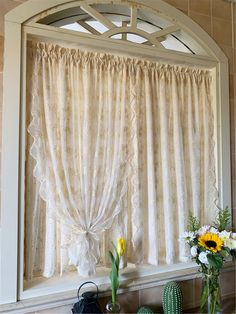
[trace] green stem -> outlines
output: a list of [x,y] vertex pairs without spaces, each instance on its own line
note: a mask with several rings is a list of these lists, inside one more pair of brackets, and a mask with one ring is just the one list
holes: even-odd
[[116,292],[113,286],[112,289],[112,304],[114,305],[116,302]]
[[216,310],[220,309],[221,307],[219,298],[220,294],[220,290],[218,280],[219,275],[219,271],[217,270],[212,269],[207,271],[207,273],[204,273],[203,286],[201,297],[200,308],[201,306],[201,313],[204,313],[215,314]]

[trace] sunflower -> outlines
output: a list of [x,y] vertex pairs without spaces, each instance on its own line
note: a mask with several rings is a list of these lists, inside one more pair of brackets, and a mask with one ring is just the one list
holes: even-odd
[[207,233],[200,236],[198,240],[199,244],[200,245],[208,250],[213,252],[216,253],[216,252],[221,250],[223,245],[223,241],[221,239],[217,234],[208,232],[210,233]]

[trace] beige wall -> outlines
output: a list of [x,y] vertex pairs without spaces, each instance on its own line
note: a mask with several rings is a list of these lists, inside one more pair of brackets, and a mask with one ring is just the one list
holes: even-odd
[[[234,212],[234,227],[236,227],[236,134],[235,130],[236,122],[236,5],[223,0],[165,0],[170,4],[181,10],[195,21],[214,39],[224,52],[229,59],[230,79],[230,99],[231,133],[231,158],[232,180],[232,201]],[[148,304],[157,308],[161,306],[161,293],[162,287],[145,289],[120,296],[119,299],[126,313],[131,313],[135,311],[140,304]],[[26,0],[0,0],[0,115],[2,108],[2,83],[3,61],[4,31],[3,19],[4,15],[10,10]],[[199,279],[186,281],[181,284],[183,288],[185,304],[187,306],[191,305],[199,296],[201,284]],[[224,295],[231,295],[235,289],[235,274],[231,272],[223,274],[222,288]],[[41,313],[70,313],[71,305],[52,311],[46,310]],[[101,304],[105,304],[107,300],[103,299]]]

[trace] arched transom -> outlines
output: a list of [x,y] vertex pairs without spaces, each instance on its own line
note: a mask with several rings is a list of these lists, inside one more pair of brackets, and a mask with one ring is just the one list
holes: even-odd
[[205,55],[204,50],[193,40],[189,45],[189,35],[178,22],[159,11],[156,11],[143,5],[128,1],[107,1],[78,1],[73,5],[61,7],[40,18],[37,22],[44,24],[71,30],[73,31],[91,34],[105,38],[109,38],[119,40],[126,42],[132,42],[144,45],[155,47],[159,49],[169,49],[187,53]]

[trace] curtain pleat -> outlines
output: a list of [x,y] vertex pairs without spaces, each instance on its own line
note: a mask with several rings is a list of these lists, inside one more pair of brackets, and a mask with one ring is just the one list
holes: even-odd
[[25,276],[29,280],[38,275],[48,277],[77,268],[79,274],[87,276],[96,272],[96,265],[108,265],[108,251],[119,236],[125,236],[127,240],[127,252],[123,262],[124,267],[127,261],[137,264],[148,263],[153,265],[173,263],[186,260],[186,249],[178,243],[178,235],[185,230],[188,213],[191,211],[205,222],[210,219],[215,208],[217,200],[214,147],[214,119],[211,100],[211,73],[207,70],[160,64],[140,59],[66,48],[46,43],[30,42],[28,49],[27,119],[29,134],[27,139],[26,184],[26,197]]

